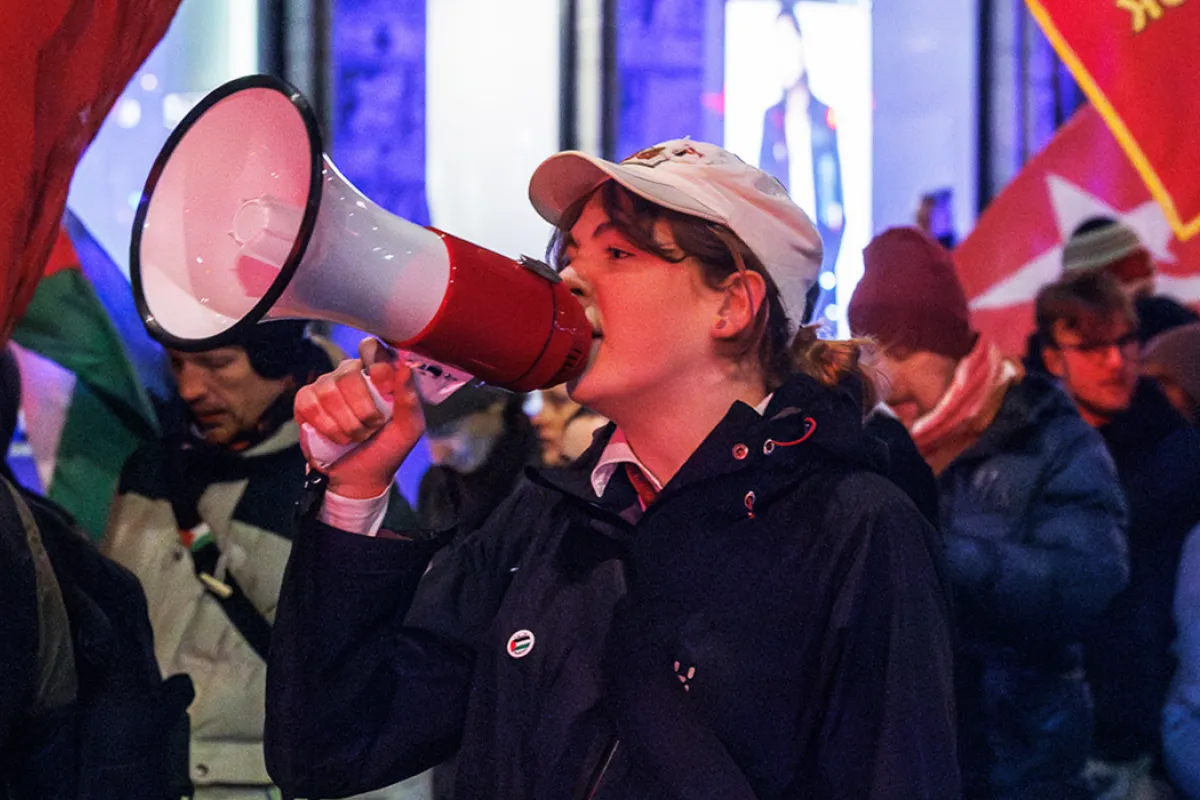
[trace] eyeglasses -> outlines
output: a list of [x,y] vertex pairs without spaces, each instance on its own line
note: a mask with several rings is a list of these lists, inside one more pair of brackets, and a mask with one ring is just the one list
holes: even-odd
[[1106,357],[1112,348],[1117,348],[1124,359],[1131,359],[1137,356],[1141,344],[1136,334],[1131,332],[1115,340],[1090,342],[1086,341],[1076,344],[1054,344],[1058,349],[1078,352],[1086,358],[1099,361]]

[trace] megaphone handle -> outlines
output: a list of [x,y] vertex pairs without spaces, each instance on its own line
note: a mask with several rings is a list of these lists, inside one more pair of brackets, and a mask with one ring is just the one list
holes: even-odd
[[[308,442],[310,456],[319,470],[326,470],[348,453],[357,447],[361,443],[336,444],[318,432],[308,423],[303,423],[302,430]],[[391,419],[393,412],[392,397],[384,397],[378,390],[372,381],[368,378],[366,383],[372,399],[378,411],[384,415],[385,421]]]

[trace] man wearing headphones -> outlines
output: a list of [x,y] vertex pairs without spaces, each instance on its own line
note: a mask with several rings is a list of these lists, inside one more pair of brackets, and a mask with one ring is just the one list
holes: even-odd
[[[305,323],[289,320],[250,327],[238,344],[196,353],[168,351],[178,390],[178,424],[167,424],[163,440],[141,448],[125,464],[102,544],[105,553],[134,572],[145,587],[159,664],[164,674],[190,673],[197,692],[191,707],[190,777],[199,800],[237,800],[277,796],[265,769],[262,746],[266,658],[280,584],[290,550],[291,519],[304,482],[305,465],[291,408],[296,391],[337,362],[330,347],[305,334]],[[380,790],[369,797],[392,800],[427,797],[420,785]],[[398,510],[400,525],[416,523],[408,506],[397,493],[388,504]]]

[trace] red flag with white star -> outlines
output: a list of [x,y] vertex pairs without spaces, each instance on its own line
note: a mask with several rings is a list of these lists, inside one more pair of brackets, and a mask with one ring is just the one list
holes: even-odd
[[1100,3],[1071,0],[1025,0],[1032,14],[1105,122],[1161,207],[1175,234],[1186,241],[1200,231],[1200,184],[1194,179],[1200,165],[1200,107],[1192,101],[1200,95],[1200,66],[1194,58],[1195,43],[1200,37],[1200,6],[1180,0],[1110,0]]
[[1158,265],[1157,291],[1193,305],[1200,303],[1200,237],[1184,242],[1177,239],[1163,213],[1099,115],[1090,105],[1081,109],[986,208],[973,231],[954,251],[954,258],[970,302],[974,326],[991,335],[1002,350],[1013,355],[1023,355],[1026,338],[1033,329],[1033,302],[1040,287],[1060,277],[1063,245],[1074,229],[1091,217],[1104,216],[1120,219],[1135,229]]

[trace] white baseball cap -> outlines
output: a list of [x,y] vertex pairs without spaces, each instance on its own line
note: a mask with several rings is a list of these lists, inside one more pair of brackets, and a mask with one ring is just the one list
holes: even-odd
[[807,292],[819,274],[823,253],[822,241],[814,224],[775,178],[716,145],[679,138],[647,148],[617,164],[579,151],[564,151],[548,158],[534,171],[529,188],[530,199],[538,214],[557,227],[567,209],[609,179],[659,206],[728,226],[759,259],[777,286],[793,334],[803,319]]

